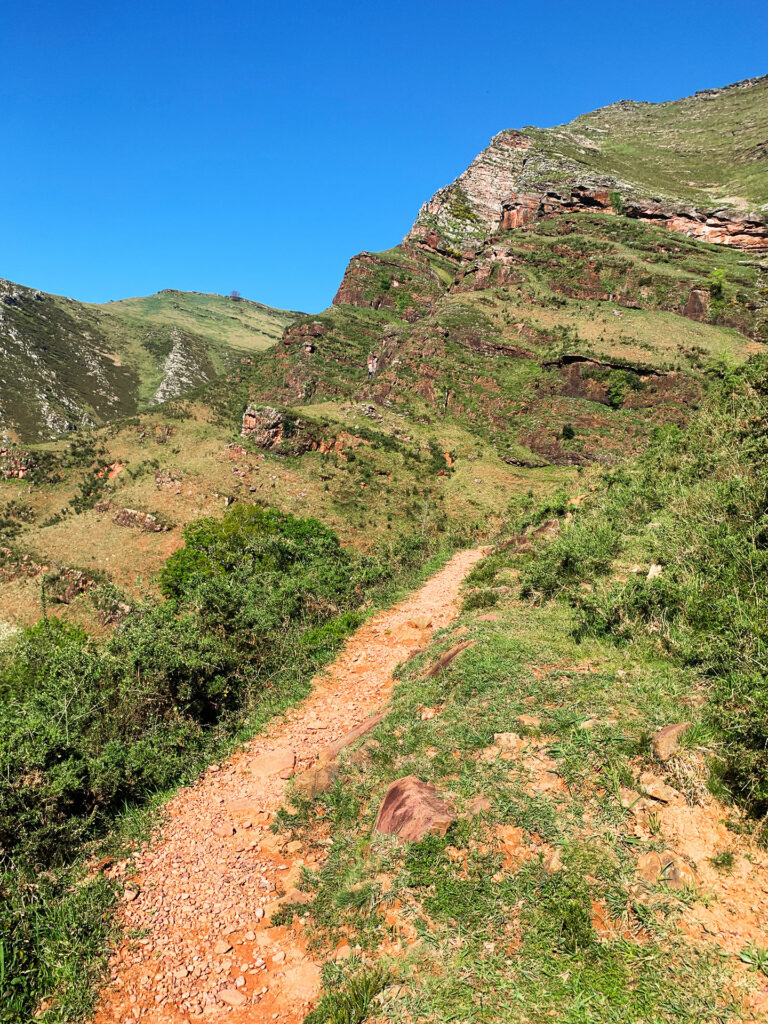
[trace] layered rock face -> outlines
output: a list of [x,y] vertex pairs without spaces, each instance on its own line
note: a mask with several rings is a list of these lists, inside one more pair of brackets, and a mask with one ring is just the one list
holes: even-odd
[[525,227],[540,218],[564,213],[587,212],[621,213],[626,216],[655,224],[673,232],[712,243],[732,246],[740,249],[761,251],[768,250],[768,224],[763,217],[752,215],[737,217],[727,209],[701,211],[693,207],[675,208],[653,200],[635,200],[621,201],[618,193],[578,186],[566,191],[551,191],[544,193],[514,193],[502,201],[498,228],[503,231]]
[[[768,161],[764,158],[768,126],[768,79],[751,80],[670,103],[654,104],[620,102],[556,128],[501,131],[453,183],[440,189],[422,208],[407,238],[429,249],[469,255],[497,231],[524,228],[538,219],[566,212],[600,211],[636,217],[690,237],[752,251],[768,251]],[[708,151],[702,152],[701,136],[706,132]]]

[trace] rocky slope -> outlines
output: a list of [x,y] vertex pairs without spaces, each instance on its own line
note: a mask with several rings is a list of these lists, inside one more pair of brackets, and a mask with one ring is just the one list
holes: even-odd
[[245,358],[275,342],[286,326],[300,314],[274,309],[242,299],[167,290],[154,296],[101,305],[90,305],[0,280],[0,426],[3,440],[40,441],[80,427],[98,425],[182,394],[226,369],[234,358]]
[[622,101],[550,129],[503,130],[454,182],[438,191],[422,208],[409,236],[431,247],[471,251],[487,236],[501,229],[523,227],[539,217],[575,210],[602,210],[642,219],[695,238],[751,250],[768,250],[768,76],[702,92],[678,101],[656,104]]
[[[462,207],[450,185],[432,200],[433,210],[447,212],[433,239],[428,205],[401,246],[352,258],[331,307],[312,318],[274,311],[244,301],[174,292],[92,307],[10,286],[0,307],[7,354],[0,399],[6,432],[33,439],[75,422],[101,422],[145,408],[138,418],[86,436],[86,445],[58,443],[48,451],[5,443],[0,460],[0,539],[15,543],[0,596],[0,617],[29,622],[39,612],[38,572],[51,563],[90,569],[109,563],[110,576],[129,592],[156,572],[191,520],[237,501],[258,501],[321,518],[350,543],[369,549],[414,530],[493,531],[516,495],[547,490],[594,465],[611,466],[642,450],[658,425],[684,425],[700,401],[708,369],[743,362],[768,343],[768,258],[673,231],[653,204],[680,211],[704,200],[679,161],[698,159],[709,198],[756,215],[768,201],[765,167],[749,155],[766,128],[766,78],[667,104],[621,104],[590,114],[565,128],[502,133],[462,177]],[[170,529],[152,534],[124,529],[115,514],[124,508],[155,517]],[[513,189],[539,190],[554,181],[562,201],[509,202]],[[573,153],[565,144],[583,130],[602,140],[600,152]],[[625,151],[638,132],[640,158],[630,166]],[[193,388],[194,400],[159,404]],[[682,185],[675,195],[666,158]],[[376,376],[368,379],[368,357],[377,358]]]

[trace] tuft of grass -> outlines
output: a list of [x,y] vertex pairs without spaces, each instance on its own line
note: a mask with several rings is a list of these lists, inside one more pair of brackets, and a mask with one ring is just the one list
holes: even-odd
[[317,1007],[310,1012],[305,1019],[305,1024],[360,1024],[367,1019],[374,1006],[375,997],[384,989],[388,981],[388,973],[383,970],[367,970],[336,983],[331,991],[326,991]]
[[732,851],[726,850],[718,853],[709,859],[711,864],[720,872],[726,873],[730,873],[733,869],[735,865],[735,856]]

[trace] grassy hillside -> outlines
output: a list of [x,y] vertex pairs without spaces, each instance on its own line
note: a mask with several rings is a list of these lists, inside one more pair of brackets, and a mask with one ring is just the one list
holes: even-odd
[[716,89],[703,91],[683,99],[660,103],[622,101],[581,116],[566,125],[548,129],[525,128],[525,134],[532,139],[540,163],[533,168],[526,166],[524,182],[533,186],[552,180],[572,179],[571,168],[588,178],[606,179],[644,197],[658,197],[693,206],[742,210],[760,210],[768,201],[768,76]]
[[286,325],[300,314],[272,309],[247,300],[165,290],[155,296],[100,305],[90,305],[0,281],[0,410],[4,437],[24,441],[38,440],[83,427],[96,426],[180,394],[224,371],[236,361],[273,344]]
[[[82,880],[82,863],[161,788],[173,785],[293,699],[369,608],[430,554],[495,538],[499,546],[471,578],[461,624],[476,642],[447,671],[425,681],[421,671],[454,641],[447,634],[405,668],[390,718],[318,804],[299,801],[282,823],[304,843],[332,850],[322,871],[305,879],[314,941],[329,954],[341,940],[356,948],[345,963],[328,962],[326,998],[314,1021],[363,1020],[376,991],[385,1017],[420,1020],[694,1021],[745,1016],[768,961],[752,906],[760,902],[748,879],[764,871],[757,822],[768,806],[765,694],[765,353],[768,342],[768,265],[763,257],[686,237],[620,212],[565,211],[512,230],[499,229],[494,189],[484,196],[468,187],[438,194],[444,215],[473,241],[463,250],[418,239],[352,259],[332,307],[313,317],[268,309],[245,300],[175,292],[92,307],[7,284],[0,291],[0,406],[7,440],[0,455],[0,691],[6,703],[0,862],[0,966],[14,956],[19,985],[5,999],[8,1021],[28,1020],[43,995],[43,1021],[68,1021],[87,1011],[89,990],[78,964],[103,948],[111,889],[102,878]],[[620,184],[620,191],[751,210],[768,202],[764,159],[766,78],[669,104],[618,104],[559,129],[501,134],[465,181],[538,188],[545,182]],[[458,821],[448,835],[403,848],[370,835],[379,795],[393,778],[411,771],[451,793],[462,812],[479,796],[485,809]],[[654,760],[648,737],[661,724],[693,722],[674,765]],[[639,857],[678,848],[682,886],[637,877]],[[696,849],[675,831],[683,820],[707,841]],[[245,408],[253,421],[279,425],[241,437]],[[496,740],[515,732],[517,760]],[[656,807],[649,786],[676,791]]]
[[[402,248],[351,262],[340,295],[351,300],[294,323],[270,350],[241,357],[232,371],[151,412],[121,420],[74,443],[59,442],[31,450],[32,478],[0,480],[3,542],[11,545],[0,585],[0,619],[29,624],[40,614],[40,567],[61,566],[107,576],[131,597],[144,592],[167,556],[180,544],[183,527],[200,515],[223,513],[226,503],[260,501],[290,512],[321,517],[347,542],[365,551],[408,533],[497,528],[510,493],[555,487],[594,463],[611,465],[643,450],[656,425],[685,423],[700,400],[706,367],[739,364],[762,349],[768,336],[768,281],[760,263],[727,249],[669,235],[660,229],[620,217],[578,214],[499,235],[471,261]],[[111,304],[103,315],[131,326],[159,317],[205,311],[243,310],[229,300],[183,300],[166,293],[158,299],[128,300],[127,309],[141,309],[141,322]],[[243,411],[250,401],[279,407],[292,423],[293,437],[271,450],[240,438]],[[157,532],[128,528],[114,520],[121,507],[153,514],[167,528]],[[87,591],[55,611],[98,627]],[[380,359],[375,379],[368,382],[365,362],[372,351]],[[698,296],[698,313],[689,309],[691,294]]]
[[[660,428],[644,455],[617,470],[595,473],[541,504],[514,498],[496,551],[468,577],[461,620],[404,665],[387,719],[343,758],[333,784],[311,799],[298,790],[283,817],[282,842],[300,842],[303,855],[321,866],[304,872],[301,899],[280,911],[283,923],[297,914],[310,923],[312,941],[329,954],[325,997],[310,1019],[315,1024],[345,1019],[530,1021],[675,1022],[763,1020],[766,1007],[766,932],[761,906],[767,868],[765,814],[768,807],[765,596],[766,550],[765,420],[768,364],[759,356],[742,369],[709,377],[703,404],[688,429]],[[378,833],[373,823],[390,782],[412,775],[436,787],[458,815],[446,833],[409,844]],[[650,737],[673,721],[689,723],[679,747],[662,762]],[[469,646],[442,671],[425,672],[458,643]],[[732,801],[753,811],[746,820]]]

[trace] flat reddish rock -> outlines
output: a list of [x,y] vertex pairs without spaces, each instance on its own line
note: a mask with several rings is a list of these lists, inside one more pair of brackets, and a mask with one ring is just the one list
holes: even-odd
[[266,753],[256,758],[250,763],[249,768],[252,775],[257,778],[265,778],[292,770],[295,764],[295,751],[287,749],[282,749]]
[[243,1006],[247,1001],[247,996],[235,988],[222,990],[219,994],[219,998],[225,1003],[231,1006],[236,1007]]
[[428,834],[444,835],[456,818],[452,803],[439,796],[437,789],[414,776],[407,776],[392,783],[388,789],[378,813],[374,828],[379,833],[397,835],[408,841],[418,841]]
[[654,754],[660,761],[667,761],[678,750],[680,738],[692,724],[688,721],[668,725],[660,729],[653,735],[651,743]]

